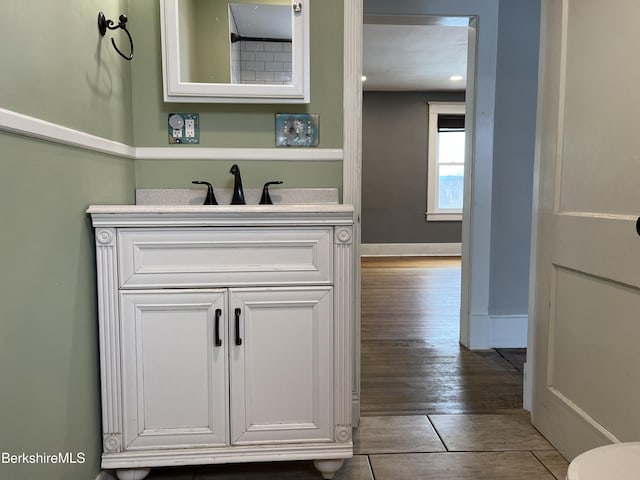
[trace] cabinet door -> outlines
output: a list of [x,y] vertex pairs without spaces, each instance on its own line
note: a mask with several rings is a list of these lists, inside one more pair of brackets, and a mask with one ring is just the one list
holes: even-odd
[[331,287],[302,287],[298,288],[230,289],[230,308],[231,322],[229,330],[231,386],[231,444],[271,443],[295,441],[330,441],[333,437],[333,305]]
[[[228,371],[226,338],[227,298],[226,290],[164,290],[153,291],[121,292],[122,326],[122,352],[124,433],[124,444],[126,449],[188,445],[228,445]],[[216,324],[218,324],[218,336],[222,341],[216,343]]]

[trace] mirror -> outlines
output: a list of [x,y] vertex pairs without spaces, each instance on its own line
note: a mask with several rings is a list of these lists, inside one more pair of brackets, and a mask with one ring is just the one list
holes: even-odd
[[160,0],[164,96],[165,102],[226,102],[249,103],[309,103],[309,0],[292,3],[288,0]]

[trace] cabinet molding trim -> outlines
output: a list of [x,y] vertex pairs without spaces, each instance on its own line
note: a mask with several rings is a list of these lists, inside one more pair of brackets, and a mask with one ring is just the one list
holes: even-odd
[[353,271],[353,245],[352,238],[353,230],[351,226],[337,228],[335,233],[334,274],[335,301],[334,305],[335,337],[335,363],[334,367],[335,389],[334,393],[336,428],[335,436],[338,442],[351,442],[353,374],[352,370],[353,352],[353,331],[355,285]]
[[207,448],[207,447],[158,450],[153,451],[145,450],[139,451],[133,450],[111,454],[102,454],[102,469],[136,468],[143,467],[178,466],[195,465],[275,461],[274,457],[280,460],[286,459],[288,461],[351,458],[353,454],[353,445],[350,441],[345,443],[314,443],[294,445],[290,444],[286,445],[276,444],[272,445],[240,446]]
[[99,324],[100,359],[101,371],[108,371],[112,373],[108,376],[101,376],[101,391],[103,411],[103,449],[108,452],[119,452],[122,448],[122,429],[121,414],[122,410],[120,354],[120,317],[118,297],[115,293],[118,289],[117,262],[117,256],[115,238],[115,229],[98,228],[96,232],[96,261],[98,270],[103,273],[97,277],[97,288],[100,300],[98,304]]
[[222,160],[229,161],[254,160],[277,161],[343,161],[343,149],[337,148],[303,148],[297,149],[275,148],[226,148],[204,147],[188,148],[174,147],[136,147],[53,123],[6,109],[0,108],[0,130],[15,134],[87,150],[133,159],[176,160]]

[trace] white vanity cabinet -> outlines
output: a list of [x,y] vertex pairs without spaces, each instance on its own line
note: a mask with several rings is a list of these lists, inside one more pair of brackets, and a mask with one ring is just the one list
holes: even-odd
[[95,229],[99,310],[103,427],[102,467],[117,469],[119,478],[142,478],[149,467],[279,460],[312,460],[325,478],[332,478],[344,459],[352,456],[351,425],[351,387],[353,300],[352,209],[346,205],[281,207],[200,207],[94,206],[89,208]]

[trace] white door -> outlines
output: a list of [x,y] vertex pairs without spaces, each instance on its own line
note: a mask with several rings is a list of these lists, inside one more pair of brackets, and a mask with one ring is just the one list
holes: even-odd
[[158,290],[154,291],[121,291],[122,327],[122,350],[124,437],[125,449],[189,445],[215,446],[228,445],[228,399],[226,323],[226,290]]
[[301,287],[292,288],[234,289],[230,290],[230,313],[232,317],[229,329],[231,393],[231,444],[300,441],[329,441],[333,439],[333,304],[331,287]]
[[539,167],[539,199],[534,308],[535,334],[533,424],[568,458],[597,445],[616,441],[640,440],[640,239],[636,230],[636,219],[640,213],[640,80],[640,29],[637,24],[640,6],[636,0],[547,0],[542,2],[541,89],[538,129]]

